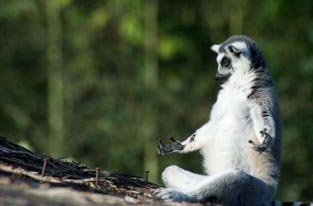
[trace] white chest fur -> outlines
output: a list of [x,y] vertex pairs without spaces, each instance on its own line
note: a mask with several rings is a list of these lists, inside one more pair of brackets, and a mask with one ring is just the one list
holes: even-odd
[[219,93],[217,101],[212,108],[210,120],[212,136],[212,143],[210,144],[201,151],[204,158],[204,165],[206,172],[210,174],[220,172],[227,169],[233,168],[242,168],[245,170],[249,170],[249,165],[244,165],[249,161],[245,161],[247,158],[244,149],[247,147],[249,136],[253,131],[253,124],[250,115],[250,111],[246,100],[247,96],[244,87],[227,86],[227,84]]

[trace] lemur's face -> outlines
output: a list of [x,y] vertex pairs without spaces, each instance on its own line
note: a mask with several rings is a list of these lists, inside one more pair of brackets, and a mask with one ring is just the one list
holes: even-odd
[[246,73],[249,69],[251,64],[250,57],[250,53],[248,47],[245,42],[241,41],[235,41],[233,42],[225,43],[218,45],[213,45],[210,49],[217,53],[217,57],[216,59],[218,66],[216,76],[216,80],[222,81],[226,81],[228,78],[234,74],[242,75]]

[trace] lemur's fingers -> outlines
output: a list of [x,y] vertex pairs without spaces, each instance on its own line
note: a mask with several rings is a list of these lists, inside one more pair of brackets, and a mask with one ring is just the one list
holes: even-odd
[[259,145],[255,145],[254,144],[253,149],[259,152],[261,152],[265,151],[268,147],[268,145],[264,144],[257,144]]
[[262,143],[262,144],[266,144],[269,148],[270,147],[272,146],[274,142],[274,138],[268,133],[266,129],[265,129],[261,131],[260,130],[261,135],[265,138],[264,139]]
[[171,135],[170,140],[173,142],[179,142],[172,136]]
[[161,148],[160,147],[161,143],[159,141],[159,145],[156,146],[157,150],[157,153],[160,155],[162,155]]
[[157,146],[157,153],[161,155],[163,155],[162,149],[164,146],[163,142],[162,142],[160,138],[159,143]]
[[159,188],[153,192],[154,196],[158,199],[163,200],[167,202],[172,201],[177,201],[182,202],[180,201],[188,200],[188,197],[186,195],[179,191],[171,188]]
[[261,130],[260,133],[263,137],[271,136],[267,133],[267,130],[265,129],[263,130]]
[[165,145],[160,139],[159,144],[157,147],[157,150],[158,154],[162,155],[163,156],[165,155],[173,152],[173,148],[172,150],[171,145]]
[[266,150],[267,146],[268,145],[262,144],[256,144],[254,141],[250,140],[247,142],[251,144],[253,149],[259,152],[262,152]]
[[161,141],[163,140],[159,139],[159,146],[163,146],[162,147],[166,145]]
[[268,147],[269,146],[263,143],[261,144],[256,144],[254,141],[250,140],[247,142],[251,144],[253,149],[256,151],[261,152],[265,151]]
[[159,145],[157,147],[157,153],[163,156],[164,155],[165,155],[167,151],[166,146],[160,139],[159,141]]
[[173,142],[171,145],[173,150],[175,151],[179,151],[184,149],[184,145],[183,145],[179,142]]
[[182,142],[177,141],[172,135],[170,138],[170,140],[173,142],[170,144],[173,150],[178,151],[182,150],[184,147],[181,143]]
[[268,148],[272,146],[273,142],[273,138],[267,133],[267,129],[266,128],[262,130],[261,129],[260,133],[264,138],[263,142],[261,144],[257,144],[255,143],[251,140],[248,141],[249,143],[253,145],[253,149],[259,152],[263,152],[264,151]]
[[160,139],[159,141],[159,145],[157,146],[157,150],[158,154],[163,155],[161,156],[168,154],[173,153],[173,152],[182,150],[185,147],[182,144],[173,137],[172,137],[169,139],[173,142],[170,144],[164,144]]

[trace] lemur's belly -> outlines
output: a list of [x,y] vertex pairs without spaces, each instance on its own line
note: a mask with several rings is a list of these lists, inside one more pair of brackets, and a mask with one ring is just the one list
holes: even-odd
[[[251,165],[248,164],[249,160],[247,149],[253,147],[248,142],[252,133],[254,134],[254,131],[252,123],[248,118],[242,118],[238,117],[238,114],[229,114],[223,117],[220,121],[216,121],[220,124],[215,125],[216,133],[212,143],[208,144],[208,146],[202,150],[202,154],[204,159],[204,163],[205,171],[209,174],[217,173],[229,169],[240,169],[250,174],[251,173],[250,169]],[[234,122],[238,122],[235,125]]]
[[[203,148],[202,153],[204,160],[203,162],[205,171],[208,174],[218,173],[230,169],[240,169],[253,176],[257,177],[270,184],[275,183],[275,177],[278,170],[273,166],[277,165],[270,150],[262,153],[256,152],[248,141],[251,140],[257,144],[259,144],[257,137],[256,137],[253,125],[251,121],[247,121],[240,124],[227,127],[225,127],[227,122],[224,122],[224,127],[220,125],[216,125],[216,136],[212,143],[208,144],[207,148]],[[241,133],[241,136],[237,135]]]
[[[204,159],[204,166],[207,173],[210,174],[216,173],[224,171],[228,169],[239,169],[244,171],[250,174],[251,173],[250,168],[251,165],[247,164],[249,159],[247,151],[247,146],[251,147],[248,142],[248,138],[246,143],[242,142],[239,137],[232,139],[228,138],[224,138],[216,139],[216,141],[210,145],[213,148],[207,148],[207,150],[202,152]],[[237,141],[233,139],[241,142],[241,144],[235,143],[237,144],[229,144],[230,141]]]

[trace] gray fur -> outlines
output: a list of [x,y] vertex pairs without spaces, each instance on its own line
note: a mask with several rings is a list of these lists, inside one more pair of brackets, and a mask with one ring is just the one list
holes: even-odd
[[266,63],[260,50],[256,43],[250,38],[246,36],[242,35],[234,35],[236,36],[232,36],[226,40],[222,43],[219,49],[220,52],[224,52],[225,50],[225,46],[226,46],[234,42],[238,42],[241,41],[246,43],[247,46],[248,44],[248,49],[250,50],[251,56],[251,60],[252,64],[251,67],[252,69],[261,68],[266,68]]

